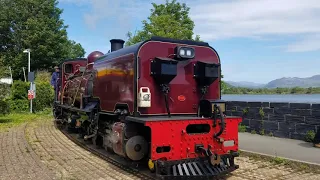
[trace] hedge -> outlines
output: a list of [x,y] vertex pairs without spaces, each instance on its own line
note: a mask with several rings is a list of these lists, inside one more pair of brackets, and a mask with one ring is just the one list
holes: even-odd
[[[52,107],[52,106],[54,99],[54,91],[52,88],[48,79],[51,75],[45,72],[40,72],[36,78],[35,82],[36,86],[36,96],[34,100],[33,101],[33,111],[35,112],[44,110],[44,109]],[[30,107],[30,102],[28,99],[28,91],[30,87],[30,82],[26,82],[19,80],[15,80],[11,88],[11,93],[10,97],[7,102],[8,102],[10,109],[10,111],[19,112],[29,111]]]
[[36,82],[36,98],[33,100],[34,104],[33,102],[34,111],[41,111],[45,109],[46,108],[51,108],[53,104],[54,98],[54,91],[50,84],[51,77],[51,73],[50,73],[46,71],[38,71],[36,75],[35,84]]
[[0,99],[0,115],[4,115],[9,113],[10,111],[9,105],[8,101],[4,99]]
[[8,100],[10,93],[10,85],[6,84],[0,84],[0,115],[4,115],[9,113],[10,112]]
[[24,82],[20,80],[17,80],[16,82],[15,80],[11,88],[11,93],[10,100],[28,100],[28,96],[27,96],[29,88],[30,88],[30,83],[28,82]]
[[36,98],[33,100],[34,104],[33,102],[34,111],[41,111],[45,109],[46,108],[52,107],[52,106],[54,99],[54,91],[49,82],[39,82],[41,83],[36,83]]
[[2,100],[6,98],[10,95],[10,85],[8,84],[0,83],[0,100]]

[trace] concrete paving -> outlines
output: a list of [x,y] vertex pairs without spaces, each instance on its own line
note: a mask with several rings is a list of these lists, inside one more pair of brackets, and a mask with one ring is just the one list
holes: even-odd
[[289,139],[273,137],[247,133],[239,133],[239,146],[240,150],[243,150],[257,153],[285,158],[320,165],[320,148],[315,148],[312,143],[305,142],[305,141]]

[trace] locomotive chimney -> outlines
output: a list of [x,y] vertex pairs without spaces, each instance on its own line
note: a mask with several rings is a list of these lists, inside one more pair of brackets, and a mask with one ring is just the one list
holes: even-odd
[[112,39],[111,41],[110,39],[111,47],[111,52],[121,49],[122,49],[125,41],[120,39]]

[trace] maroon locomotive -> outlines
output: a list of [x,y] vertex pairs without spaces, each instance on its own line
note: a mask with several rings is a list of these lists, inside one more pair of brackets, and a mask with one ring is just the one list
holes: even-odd
[[86,140],[91,140],[95,145],[100,146],[133,162],[145,162],[151,171],[162,177],[205,177],[218,175],[236,170],[239,166],[234,164],[234,157],[238,157],[238,124],[242,121],[241,117],[230,117],[225,115],[225,104],[221,99],[221,68],[219,56],[215,50],[206,43],[184,40],[178,40],[159,37],[152,37],[151,39],[123,48],[124,41],[117,39],[111,40],[111,52],[104,54],[97,51],[93,52],[86,58],[73,59],[64,61],[61,65],[60,93],[54,107],[55,118],[69,127],[78,129],[81,136]]

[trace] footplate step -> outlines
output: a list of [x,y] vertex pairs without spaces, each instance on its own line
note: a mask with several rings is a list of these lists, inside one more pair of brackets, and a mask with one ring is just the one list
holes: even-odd
[[215,177],[219,177],[235,170],[238,169],[238,165],[229,162],[228,159],[223,159],[220,163],[220,164],[214,166],[212,165],[207,161],[191,161],[183,162],[175,164],[176,163],[170,164],[162,162],[159,164],[160,171],[157,172],[157,176],[161,179],[205,179],[209,178],[211,179]]

